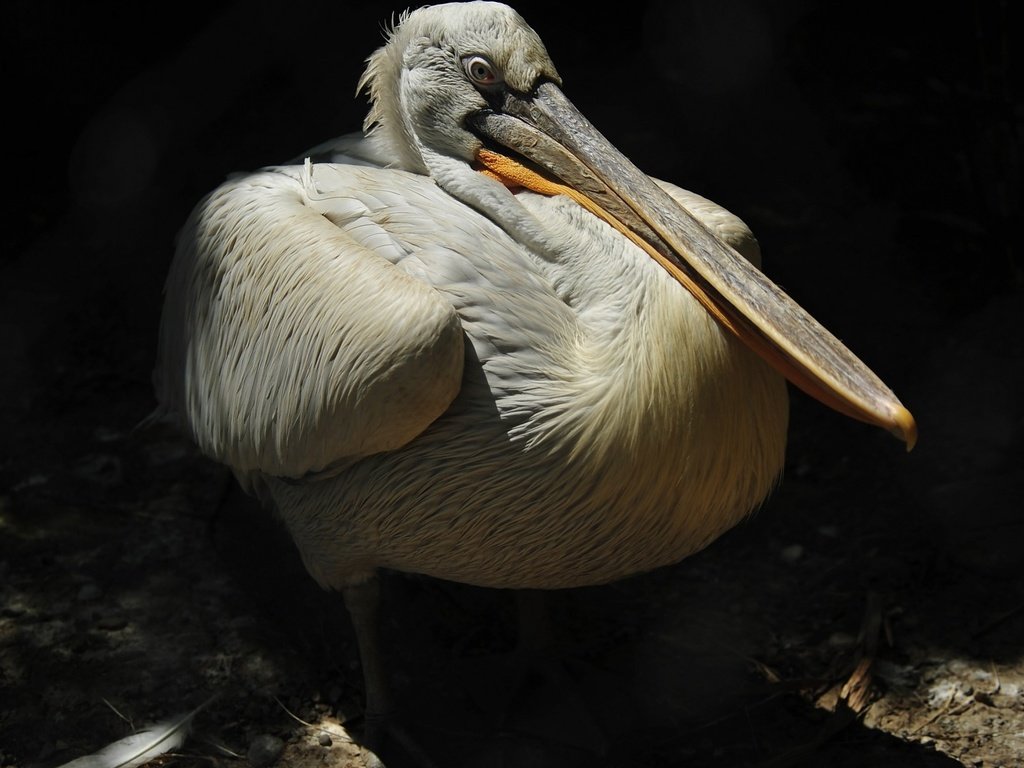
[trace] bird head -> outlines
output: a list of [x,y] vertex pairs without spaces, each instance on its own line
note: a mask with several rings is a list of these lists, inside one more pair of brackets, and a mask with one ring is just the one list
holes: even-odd
[[372,105],[364,124],[364,131],[382,134],[388,148],[394,150],[396,167],[420,173],[430,173],[430,157],[437,154],[473,163],[483,140],[466,126],[466,117],[497,105],[508,92],[524,95],[532,93],[540,82],[562,82],[540,38],[514,9],[496,2],[465,2],[429,6],[403,13],[388,35],[387,42],[367,59],[367,67],[357,87],[368,91]]
[[561,81],[539,37],[514,10],[498,2],[470,2],[429,6],[404,14],[383,47],[370,56],[360,87],[368,89],[373,104],[364,126],[402,169],[431,175],[442,188],[505,225],[515,218],[507,212],[519,208],[503,188],[525,188],[547,195],[565,194],[632,240],[692,294],[716,320],[799,388],[845,415],[885,428],[912,447],[916,439],[916,423],[889,388],[860,360],[785,293],[624,157],[572,104],[561,91]]

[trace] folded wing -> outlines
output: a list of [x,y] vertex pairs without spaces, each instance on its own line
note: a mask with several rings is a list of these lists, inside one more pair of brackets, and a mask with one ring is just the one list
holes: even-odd
[[433,287],[407,273],[348,232],[362,221],[359,200],[335,188],[329,201],[318,201],[307,167],[263,171],[225,183],[198,205],[183,229],[167,283],[155,385],[162,410],[172,413],[205,453],[231,466],[239,474],[256,472],[295,478],[364,456],[401,447],[426,429],[446,409],[460,390],[463,365],[463,329],[453,307]]

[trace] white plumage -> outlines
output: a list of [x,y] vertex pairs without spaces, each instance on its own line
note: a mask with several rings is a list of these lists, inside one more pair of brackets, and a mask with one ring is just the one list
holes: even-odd
[[[161,401],[186,415],[193,435],[203,450],[265,487],[295,538],[311,572],[325,586],[339,588],[383,566],[488,586],[558,587],[597,583],[679,560],[735,523],[765,496],[782,466],[786,426],[786,396],[782,379],[726,332],[645,253],[569,200],[521,192],[520,203],[567,243],[555,259],[526,250],[491,221],[454,200],[427,178],[394,170],[330,164],[279,168],[227,183],[197,211],[168,281],[168,296],[164,343],[184,377],[162,377]],[[757,248],[745,227],[721,209],[710,209],[742,247]],[[676,189],[680,201],[700,199]],[[187,324],[188,334],[166,334]]]
[[[603,141],[560,95],[558,76],[537,36],[513,10],[491,2],[434,6],[409,13],[372,57],[362,82],[373,98],[364,136],[345,136],[311,152],[316,162],[271,168],[229,181],[201,202],[185,227],[167,284],[157,376],[157,398],[208,455],[228,465],[281,515],[314,579],[326,587],[352,589],[384,567],[493,587],[557,588],[596,584],[678,561],[734,525],[767,496],[783,464],[788,409],[784,380],[762,357],[831,403],[913,439],[912,419],[885,388],[852,356],[833,362],[834,349],[850,354],[783,295],[783,320],[771,319],[774,285],[741,263],[733,247],[758,264],[757,243],[739,219],[709,201],[666,183],[668,198]],[[533,163],[557,162],[548,134],[577,158],[553,174],[597,205],[599,216],[551,188]],[[790,336],[825,340],[828,360],[765,340]],[[746,277],[706,287],[707,262]],[[741,310],[745,283],[753,281],[770,292]],[[566,134],[549,133],[550,114],[568,119]],[[849,406],[866,388],[881,407]]]

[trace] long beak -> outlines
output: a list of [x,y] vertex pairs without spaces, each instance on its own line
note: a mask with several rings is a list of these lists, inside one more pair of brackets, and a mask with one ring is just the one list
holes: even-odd
[[487,142],[476,158],[485,171],[508,183],[546,194],[567,194],[602,218],[640,246],[687,289],[725,327],[803,391],[845,415],[884,428],[903,440],[910,451],[916,442],[916,425],[912,416],[891,391],[865,364],[768,278],[702,224],[611,145],[568,100],[554,83],[543,83],[529,99],[508,95],[498,111],[484,111],[469,117],[468,124]]

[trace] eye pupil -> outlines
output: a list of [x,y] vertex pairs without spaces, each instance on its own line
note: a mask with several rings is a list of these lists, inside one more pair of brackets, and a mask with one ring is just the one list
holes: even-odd
[[492,64],[484,58],[480,56],[474,56],[465,61],[464,65],[467,73],[472,80],[481,85],[492,85],[500,81],[500,77]]

